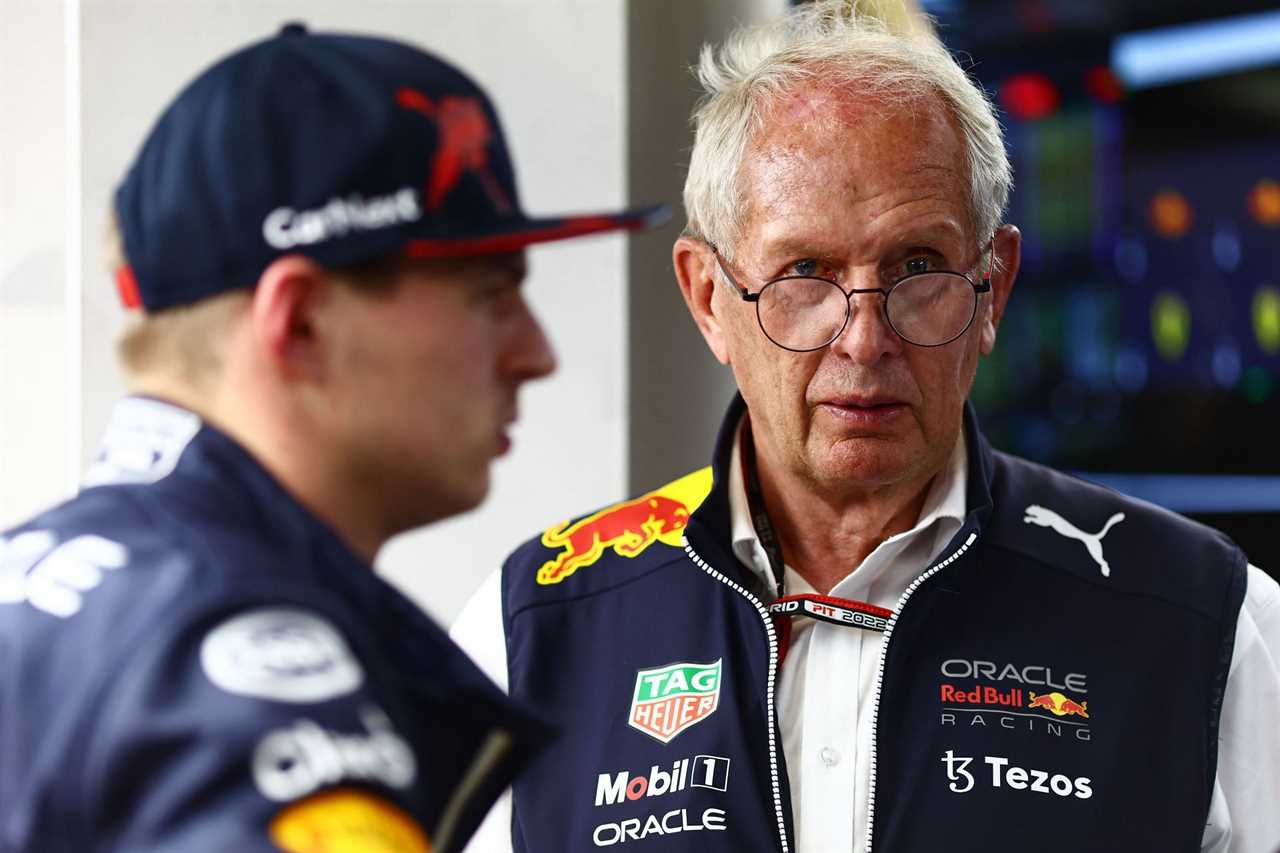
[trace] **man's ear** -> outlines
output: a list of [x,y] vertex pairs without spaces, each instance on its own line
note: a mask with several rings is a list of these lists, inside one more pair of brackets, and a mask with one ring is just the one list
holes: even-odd
[[724,331],[713,307],[713,303],[719,272],[714,256],[707,243],[687,237],[680,237],[673,246],[673,264],[677,280],[684,300],[698,328],[715,357],[723,364],[729,364],[729,354]]
[[991,274],[991,299],[987,310],[982,313],[980,350],[983,355],[989,355],[995,347],[997,330],[1003,316],[1020,264],[1021,238],[1019,230],[1014,225],[1004,224],[996,231],[992,242],[994,262]]
[[261,358],[275,367],[282,378],[296,380],[320,379],[324,374],[324,361],[317,332],[316,311],[328,297],[332,286],[327,270],[302,255],[286,255],[272,262],[260,277],[252,297],[251,318],[253,338]]

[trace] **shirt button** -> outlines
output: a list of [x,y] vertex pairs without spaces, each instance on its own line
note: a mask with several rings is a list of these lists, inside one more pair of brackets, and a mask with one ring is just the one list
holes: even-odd
[[830,747],[824,747],[820,752],[820,757],[823,763],[829,767],[834,767],[840,762],[841,758],[840,753],[836,750]]

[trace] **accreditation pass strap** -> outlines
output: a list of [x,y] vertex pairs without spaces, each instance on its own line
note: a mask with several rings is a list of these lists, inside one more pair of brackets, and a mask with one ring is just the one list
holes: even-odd
[[744,423],[742,435],[742,462],[749,512],[759,540],[770,564],[779,598],[767,606],[770,616],[783,622],[785,636],[789,636],[789,623],[785,617],[804,616],[837,625],[884,632],[893,614],[892,610],[860,601],[816,594],[786,595],[784,587],[785,570],[781,547],[764,504],[763,494],[755,461],[755,451],[750,421]]
[[813,594],[797,594],[782,597],[768,605],[769,614],[776,617],[805,616],[832,624],[884,632],[893,614],[892,610],[856,600]]

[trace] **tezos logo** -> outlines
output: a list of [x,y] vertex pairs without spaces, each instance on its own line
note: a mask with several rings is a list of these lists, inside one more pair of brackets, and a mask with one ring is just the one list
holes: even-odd
[[722,659],[709,664],[682,662],[652,669],[638,671],[628,721],[630,726],[667,744],[676,736],[714,712],[717,708],[720,691]]
[[[1062,774],[1051,774],[1046,771],[1012,766],[1007,758],[987,755],[983,760],[990,769],[991,787],[1055,795],[1061,797],[1073,796],[1080,799],[1092,798],[1092,780],[1088,777],[1072,778]],[[986,776],[979,769],[969,770],[974,758],[956,756],[953,750],[948,750],[941,759],[946,769],[949,790],[955,793],[968,793],[978,784],[977,778]]]
[[688,787],[699,787],[726,792],[730,760],[716,756],[699,755],[674,762],[670,771],[664,771],[656,765],[650,767],[649,775],[631,775],[626,770],[615,774],[601,773],[598,777],[594,803],[596,807],[621,803],[625,800],[638,800],[644,797],[654,797],[683,790]]

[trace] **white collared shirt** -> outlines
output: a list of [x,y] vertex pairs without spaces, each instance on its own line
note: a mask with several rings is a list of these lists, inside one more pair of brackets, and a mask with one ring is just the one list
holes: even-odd
[[[796,853],[860,853],[865,849],[872,732],[870,719],[882,635],[794,617],[789,649],[781,670],[776,702],[790,786]],[[1203,853],[1276,853],[1280,848],[1280,700],[1280,585],[1251,564],[1221,716],[1218,773],[1202,847]],[[909,584],[928,568],[963,524],[968,468],[967,449],[962,436],[945,468],[931,485],[916,526],[883,542],[830,591],[830,595],[860,600],[893,609]],[[501,611],[501,571],[489,576],[450,629],[453,637],[500,687],[508,689],[506,646]],[[775,585],[769,563],[750,520],[740,462],[740,449],[736,441],[728,483],[734,554],[773,591]],[[465,851],[469,853],[508,853],[511,849],[511,799],[509,790],[496,804]],[[783,579],[788,594],[814,591],[789,566]]]
[[[871,709],[882,638],[881,632],[852,629],[807,618],[792,618],[789,648],[781,670],[777,695],[778,714],[790,788],[797,851],[850,851],[863,849],[870,775]],[[847,574],[828,594],[893,609],[909,584],[924,571],[964,524],[968,452],[962,434],[945,468],[931,483],[917,524],[908,531],[890,537],[875,548],[860,565],[849,565]],[[750,517],[742,471],[741,432],[736,440],[728,485],[734,554],[760,577],[773,598],[777,596],[776,581]],[[783,576],[786,595],[816,591],[788,565]]]

